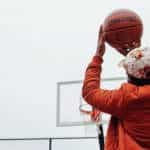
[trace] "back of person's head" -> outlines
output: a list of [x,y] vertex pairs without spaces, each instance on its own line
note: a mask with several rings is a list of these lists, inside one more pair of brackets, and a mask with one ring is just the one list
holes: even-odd
[[126,72],[128,76],[128,81],[132,83],[137,85],[141,85],[150,84],[150,48],[148,47],[143,48],[139,47],[141,48],[136,48],[129,52],[127,56],[126,55],[125,59],[121,61],[120,65],[123,66],[126,71]]

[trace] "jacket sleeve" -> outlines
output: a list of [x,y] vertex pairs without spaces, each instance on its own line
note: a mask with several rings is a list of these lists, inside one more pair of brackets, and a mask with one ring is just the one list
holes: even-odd
[[125,108],[124,97],[125,99],[124,93],[125,95],[125,87],[122,85],[119,89],[109,90],[105,90],[101,88],[100,87],[101,76],[100,76],[102,68],[101,69],[101,65],[103,61],[99,56],[94,56],[91,63],[88,66],[85,73],[85,77],[83,83],[82,91],[82,95],[85,101],[91,105],[95,107],[103,112],[111,114],[118,117],[122,117],[124,113]]

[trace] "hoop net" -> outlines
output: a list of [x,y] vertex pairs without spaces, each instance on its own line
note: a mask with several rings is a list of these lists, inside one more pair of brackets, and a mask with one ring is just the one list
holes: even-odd
[[86,103],[84,99],[81,97],[80,100],[80,104],[79,109],[81,117],[82,115],[84,128],[85,134],[85,136],[90,135],[94,136],[96,132],[96,136],[97,135],[96,131],[99,132],[100,132],[99,130],[99,126],[101,123],[101,115],[99,115],[99,120],[98,122],[92,121],[91,116],[91,114],[93,110],[92,106]]

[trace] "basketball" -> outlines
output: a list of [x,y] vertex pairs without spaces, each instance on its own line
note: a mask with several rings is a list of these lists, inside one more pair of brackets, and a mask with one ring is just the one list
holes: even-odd
[[121,53],[124,55],[125,55],[123,51],[117,49],[120,47],[126,50],[127,51],[129,51],[128,47],[132,47],[132,43],[139,42],[141,41],[141,39],[143,31],[143,24],[141,19],[138,14],[133,11],[126,9],[121,9],[111,12],[105,19],[103,25],[103,30],[106,36],[106,42],[111,46],[114,48],[115,48]]

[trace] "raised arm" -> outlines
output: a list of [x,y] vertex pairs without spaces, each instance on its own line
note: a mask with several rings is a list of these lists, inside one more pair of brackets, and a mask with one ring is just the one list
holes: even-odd
[[102,65],[104,52],[105,52],[105,45],[104,40],[105,38],[102,31],[102,27],[101,26],[99,33],[96,53],[92,59],[91,63],[88,66],[85,73],[85,76],[83,84],[82,93],[83,98],[90,104],[94,107],[104,112],[109,113],[113,115],[121,117],[123,115],[124,111],[124,100],[125,96],[124,95],[125,88],[123,85],[120,89],[110,90],[105,90],[100,88],[101,76]]

